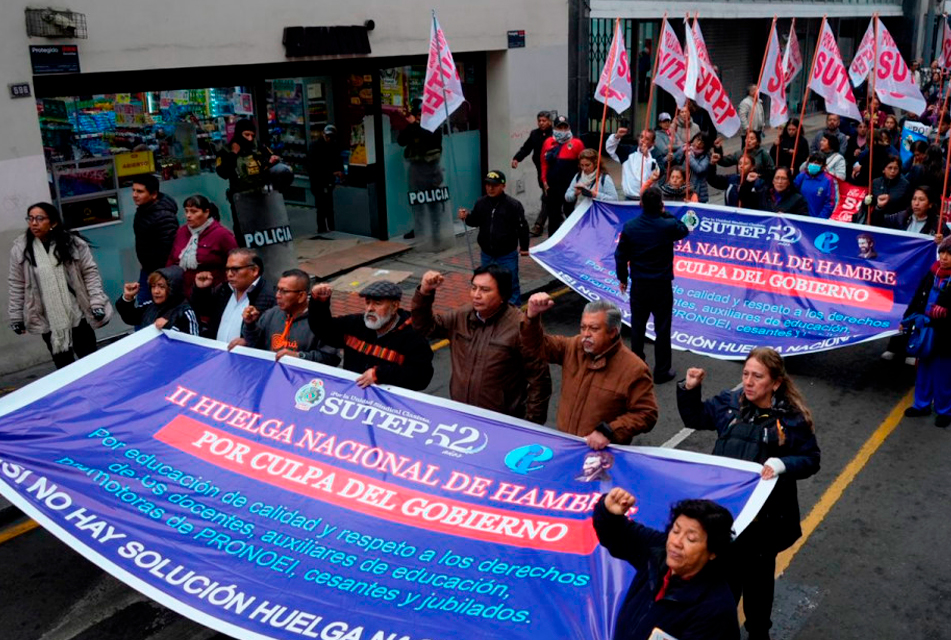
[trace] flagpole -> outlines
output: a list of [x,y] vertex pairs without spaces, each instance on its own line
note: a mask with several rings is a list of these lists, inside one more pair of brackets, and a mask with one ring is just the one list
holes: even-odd
[[[875,145],[874,130],[874,124],[878,114],[872,114],[870,108],[870,102],[875,93],[875,80],[878,51],[877,47],[878,43],[878,15],[876,12],[873,16],[873,56],[869,86],[868,111],[870,127],[869,131],[868,180],[868,196],[872,195],[873,169],[874,149]],[[869,206],[869,213],[866,217],[866,224],[871,225],[871,215],[876,203],[873,199]]]
[[[452,143],[450,116],[444,78],[440,78],[440,84],[443,96],[443,103],[446,116],[447,132],[446,138],[449,149],[449,156],[452,167],[450,175],[456,178],[456,164],[454,154],[454,146]],[[441,70],[442,64],[441,47],[439,37],[439,29],[435,9],[432,9],[433,28],[435,35],[438,63]],[[469,236],[469,227],[463,220],[464,234],[471,265],[475,269],[475,263]]]
[[[781,63],[782,71],[782,78],[783,86],[786,87],[786,55],[789,51],[789,41],[795,29],[795,17],[793,17],[790,27],[790,35],[787,39],[786,46]],[[775,166],[780,167],[780,150],[781,137],[787,125],[783,124],[778,130],[775,144],[776,154]],[[793,143],[792,162],[795,163],[795,159],[798,148],[798,138]]]
[[[827,19],[827,15],[824,15],[821,23],[812,61],[809,74],[806,80],[806,87],[802,102],[799,122],[797,129],[795,143],[798,143],[800,133],[802,129],[804,117],[810,91],[810,85],[814,74],[817,57],[821,44],[821,39]],[[792,166],[795,161],[795,152],[790,167],[791,172],[796,173],[796,169]]]
[[[948,150],[947,152],[943,186],[940,196],[941,206],[939,217],[939,221],[936,233],[940,234],[944,224],[946,208],[951,201],[951,199],[946,198],[948,186],[948,172],[951,165],[951,136],[949,136]],[[940,147],[941,141],[940,126],[947,114],[948,101],[951,96],[951,82],[948,82],[948,89],[936,127],[937,129],[936,142]]]
[[[620,18],[615,18],[615,28],[613,36],[613,42],[617,44],[617,48],[612,46],[612,50],[609,54],[610,62],[608,76],[605,88],[604,104],[600,130],[600,139],[598,149],[598,158],[593,193],[596,198],[599,190],[602,152],[604,143],[604,134],[608,104],[608,95],[616,62],[617,50],[622,44],[618,38],[618,34],[620,23]],[[643,184],[643,163],[642,161],[641,176],[641,180]]]
[[[753,104],[748,121],[747,135],[752,129],[752,125],[754,121],[757,106],[759,103],[759,98],[762,80],[764,73],[771,41],[775,28],[777,18],[774,14],[771,25],[767,41],[767,46],[764,52],[756,88],[756,92],[753,98]],[[748,140],[744,140],[744,155],[748,154],[749,148]]]
[[[659,54],[661,47],[655,43],[655,56],[651,78],[649,93],[646,112],[644,130],[648,129],[650,126],[652,103],[654,95],[655,86],[654,79],[655,81],[659,60]],[[663,15],[661,28],[660,32],[661,36],[666,32],[667,16],[666,10]]]

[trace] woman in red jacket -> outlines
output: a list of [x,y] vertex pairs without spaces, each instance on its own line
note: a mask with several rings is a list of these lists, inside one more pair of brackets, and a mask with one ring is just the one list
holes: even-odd
[[225,266],[229,252],[237,246],[235,235],[218,222],[219,215],[217,207],[202,195],[195,195],[186,199],[184,204],[186,223],[178,229],[167,266],[178,265],[185,271],[185,296],[190,297],[196,274],[200,271],[208,271],[213,274],[215,286],[225,281]]

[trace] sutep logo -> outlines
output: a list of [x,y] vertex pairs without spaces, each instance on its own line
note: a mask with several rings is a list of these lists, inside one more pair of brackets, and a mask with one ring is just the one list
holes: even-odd
[[830,232],[825,232],[816,237],[814,241],[814,245],[816,249],[823,253],[830,254],[836,250],[839,241],[839,237],[836,233]]
[[307,411],[318,405],[324,400],[326,393],[323,380],[317,379],[312,379],[309,383],[299,388],[295,395],[295,407],[300,410]]
[[515,448],[507,454],[504,460],[505,465],[514,472],[522,475],[526,475],[530,472],[539,470],[543,468],[544,464],[534,464],[547,461],[553,459],[553,451],[548,447],[538,444],[531,444]]
[[796,227],[786,222],[768,225],[755,222],[740,222],[718,218],[701,218],[698,225],[700,232],[718,235],[759,240],[766,240],[786,245],[798,243],[802,236],[801,231]]

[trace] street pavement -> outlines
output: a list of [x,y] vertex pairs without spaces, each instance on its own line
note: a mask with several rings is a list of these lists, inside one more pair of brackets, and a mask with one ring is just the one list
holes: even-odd
[[[815,415],[817,435],[822,451],[822,471],[798,485],[806,536],[800,548],[780,560],[785,570],[777,582],[773,640],[854,639],[898,639],[951,640],[951,589],[945,581],[951,570],[947,548],[951,535],[951,430],[934,428],[932,418],[905,419],[901,415],[914,383],[914,370],[900,361],[887,362],[879,359],[885,341],[876,341],[829,352],[791,357],[785,362]],[[225,638],[146,599],[96,568],[42,529],[31,529],[23,517],[0,499],[0,616],[3,640],[203,640]],[[459,237],[455,249],[431,256],[412,251],[374,266],[414,273],[402,285],[408,297],[424,270],[434,267],[450,275],[454,286],[439,290],[437,303],[452,306],[464,302],[470,266],[464,238]],[[671,446],[704,453],[712,451],[714,434],[684,431],[676,409],[674,382],[656,388],[661,415],[656,428],[634,441],[637,446]],[[528,259],[523,261],[523,291],[546,290],[557,293],[556,306],[544,315],[545,330],[567,336],[576,332],[585,300],[563,289]],[[674,351],[674,365],[681,377],[689,365],[707,369],[704,396],[732,387],[740,381],[741,364]],[[449,347],[439,347],[435,355],[436,375],[427,393],[448,398]],[[0,390],[19,388],[51,371],[46,364],[0,378]],[[547,425],[553,428],[561,386],[560,369],[553,367],[554,392]],[[335,295],[336,312],[354,310],[355,296]],[[648,346],[648,364],[654,363]]]

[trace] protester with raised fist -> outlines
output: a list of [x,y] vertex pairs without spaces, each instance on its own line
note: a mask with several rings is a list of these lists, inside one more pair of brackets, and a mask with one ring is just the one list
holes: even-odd
[[546,292],[531,295],[521,327],[521,339],[530,355],[562,367],[562,384],[557,419],[558,430],[585,438],[586,443],[596,451],[612,444],[629,444],[636,434],[649,432],[657,422],[658,412],[653,382],[645,363],[622,343],[620,336],[621,312],[614,304],[603,301],[590,302],[585,306],[578,336],[568,337],[545,334],[541,322],[541,315],[555,304]]
[[435,339],[447,338],[450,342],[451,373],[449,393],[452,400],[495,411],[540,424],[545,424],[551,392],[551,379],[548,365],[530,354],[523,346],[520,330],[521,311],[506,302],[511,296],[511,273],[502,267],[492,264],[475,269],[470,282],[470,304],[445,312],[434,312],[433,306],[437,289],[444,284],[444,278],[438,271],[429,271],[424,274],[412,302],[412,321],[415,329],[425,335]]
[[184,295],[184,271],[176,265],[157,270],[148,276],[148,283],[151,293],[151,299],[141,304],[136,301],[140,286],[138,282],[125,283],[123,293],[116,303],[116,309],[123,321],[137,328],[151,324],[160,329],[166,329],[199,336],[200,330],[199,319]]
[[726,578],[725,566],[731,545],[733,518],[727,509],[710,500],[690,499],[673,504],[665,531],[658,531],[640,524],[631,518],[635,497],[625,489],[614,487],[598,502],[593,513],[593,525],[601,545],[614,557],[629,562],[637,571],[620,608],[615,626],[614,640],[648,640],[658,628],[670,637],[686,640],[739,640],[739,633],[735,602]]
[[365,308],[363,313],[333,316],[331,310],[332,287],[327,282],[312,286],[309,304],[309,322],[312,331],[329,345],[344,349],[343,369],[360,374],[355,383],[362,388],[375,384],[388,384],[422,392],[433,378],[433,352],[427,340],[413,328],[409,312],[400,308],[402,289],[395,283],[381,280],[367,284],[360,292]]
[[753,350],[744,363],[741,388],[724,391],[708,401],[702,401],[701,386],[706,374],[702,368],[690,368],[677,389],[678,408],[685,427],[700,430],[715,430],[718,435],[712,454],[761,464],[761,477],[766,480],[777,478],[777,483],[758,516],[735,541],[730,566],[730,584],[737,602],[742,595],[749,640],[768,640],[771,623],[776,555],[790,546],[802,535],[796,481],[810,477],[819,471],[820,457],[812,415],[796,385],[787,374],[782,357],[773,348],[761,347]]

